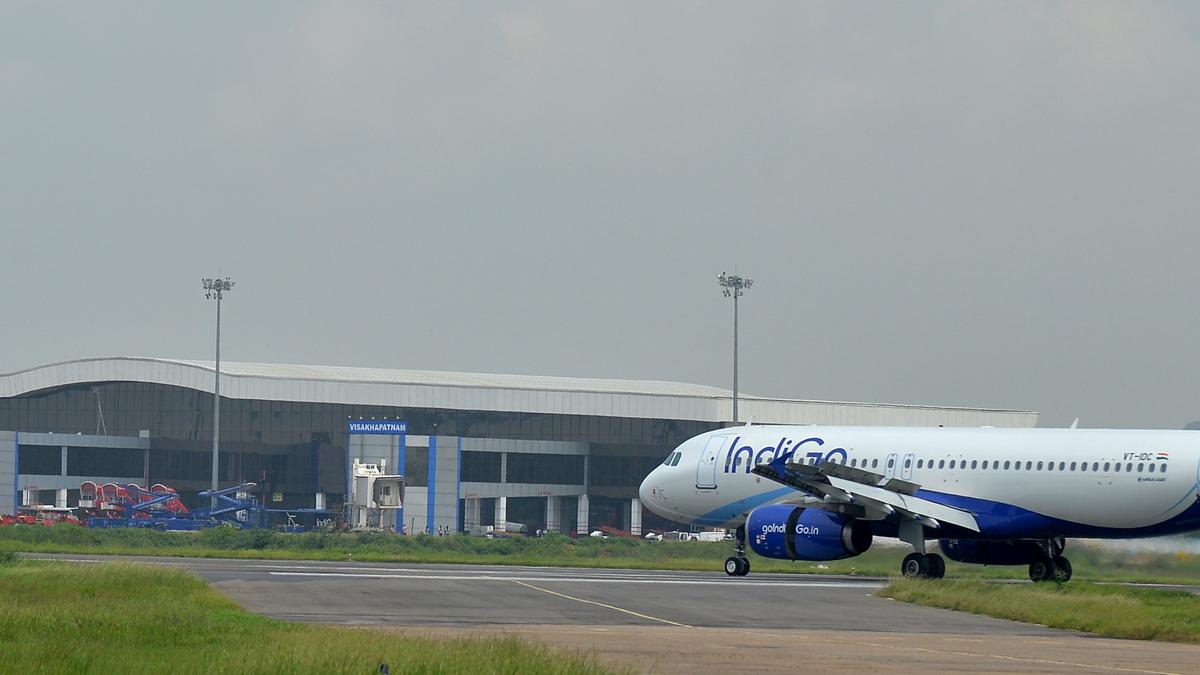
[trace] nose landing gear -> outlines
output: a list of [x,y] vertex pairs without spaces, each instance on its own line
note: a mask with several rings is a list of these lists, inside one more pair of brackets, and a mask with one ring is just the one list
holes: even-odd
[[735,555],[726,559],[724,567],[726,574],[730,576],[746,576],[750,570],[750,564],[745,553],[746,544],[745,529],[745,525],[739,525],[735,532],[735,536],[736,542]]

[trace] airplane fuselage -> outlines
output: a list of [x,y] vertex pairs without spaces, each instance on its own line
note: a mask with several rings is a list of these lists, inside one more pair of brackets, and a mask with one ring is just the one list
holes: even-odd
[[758,506],[804,498],[799,492],[750,472],[752,468],[784,456],[810,465],[828,461],[919,484],[918,497],[975,513],[978,533],[949,528],[927,532],[927,536],[1002,539],[1084,536],[1106,538],[1154,536],[1200,529],[1200,432],[1121,430],[782,426],[744,426],[707,432],[683,443],[643,481],[640,493],[644,506],[671,520],[715,527],[736,527]]

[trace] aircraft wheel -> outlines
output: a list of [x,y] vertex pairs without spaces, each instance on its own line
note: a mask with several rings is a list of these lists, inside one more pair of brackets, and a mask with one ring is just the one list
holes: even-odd
[[727,575],[730,576],[742,576],[742,564],[740,559],[736,557],[729,557],[725,562],[724,568]]
[[944,578],[946,570],[945,561],[943,557],[937,554],[928,554],[929,566],[929,578],[934,579],[939,579]]
[[907,578],[929,578],[930,568],[929,556],[914,552],[905,557],[902,563],[901,570],[902,575]]
[[1029,565],[1029,576],[1032,581],[1039,582],[1051,581],[1055,578],[1056,570],[1055,560],[1047,556],[1035,561]]
[[739,576],[745,576],[749,574],[750,570],[750,561],[746,558],[739,558],[741,566],[741,568]]
[[1053,580],[1059,583],[1065,583],[1071,579],[1073,570],[1070,561],[1066,558],[1062,556],[1057,556],[1053,559],[1055,570],[1053,576]]

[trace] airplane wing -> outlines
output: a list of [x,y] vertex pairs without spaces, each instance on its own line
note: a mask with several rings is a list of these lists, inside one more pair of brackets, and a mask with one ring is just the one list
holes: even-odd
[[888,479],[878,474],[825,461],[816,466],[801,463],[791,464],[781,460],[753,467],[751,472],[797,490],[811,498],[805,500],[806,505],[844,512],[853,509],[868,519],[882,520],[894,514],[921,522],[928,527],[937,528],[944,522],[976,532],[981,531],[972,513],[915,496],[920,485],[894,478]]

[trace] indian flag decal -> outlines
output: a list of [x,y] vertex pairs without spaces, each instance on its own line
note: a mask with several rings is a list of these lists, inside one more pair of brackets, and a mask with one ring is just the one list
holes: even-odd
[[1156,461],[1164,461],[1168,460],[1168,453],[1164,452],[1158,452],[1157,454]]

